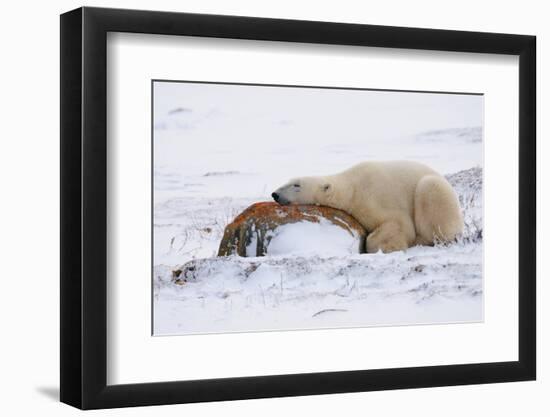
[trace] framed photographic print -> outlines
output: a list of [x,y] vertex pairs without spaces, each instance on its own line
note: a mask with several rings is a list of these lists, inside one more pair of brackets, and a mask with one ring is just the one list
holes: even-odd
[[228,16],[91,8],[82,8],[61,15],[61,401],[85,409],[533,380],[536,374],[536,246],[535,37],[529,36]]

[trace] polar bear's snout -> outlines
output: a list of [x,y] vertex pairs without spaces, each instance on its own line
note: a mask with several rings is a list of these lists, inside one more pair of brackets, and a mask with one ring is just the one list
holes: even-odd
[[276,191],[271,194],[272,197],[275,201],[276,202],[282,205],[286,205],[290,204],[290,200],[289,202],[286,198]]

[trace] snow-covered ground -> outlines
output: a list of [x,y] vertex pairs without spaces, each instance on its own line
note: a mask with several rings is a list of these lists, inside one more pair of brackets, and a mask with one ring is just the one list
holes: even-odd
[[[482,96],[301,89],[174,83],[156,83],[154,103],[154,272],[153,281],[154,335],[402,324],[419,324],[479,321],[483,319],[482,249]],[[423,162],[446,174],[458,193],[465,213],[466,231],[464,239],[450,246],[418,247],[392,254],[349,254],[336,250],[343,246],[333,242],[324,253],[288,253],[289,239],[280,239],[269,256],[255,258],[215,257],[225,225],[252,203],[269,200],[272,191],[293,176],[336,173],[362,160],[409,159]],[[192,275],[183,285],[172,282],[172,270],[190,261],[194,262]],[[286,232],[295,248],[299,235],[290,229]]]

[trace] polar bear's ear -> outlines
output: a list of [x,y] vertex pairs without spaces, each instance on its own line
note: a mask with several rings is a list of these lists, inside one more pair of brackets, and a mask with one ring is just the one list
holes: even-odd
[[324,192],[326,192],[330,190],[331,186],[332,185],[328,183],[324,183],[326,184],[323,184],[322,188]]

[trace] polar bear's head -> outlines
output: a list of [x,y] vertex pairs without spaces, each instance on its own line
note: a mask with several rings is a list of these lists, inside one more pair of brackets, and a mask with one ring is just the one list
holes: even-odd
[[276,202],[282,205],[293,204],[311,204],[326,205],[330,198],[332,187],[331,183],[327,179],[320,177],[299,177],[291,180],[287,183],[275,190],[271,195]]

